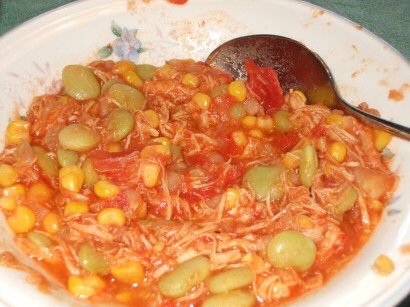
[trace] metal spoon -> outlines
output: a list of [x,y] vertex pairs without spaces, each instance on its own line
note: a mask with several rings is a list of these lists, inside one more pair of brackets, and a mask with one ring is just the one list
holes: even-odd
[[405,139],[410,139],[410,128],[378,117],[363,111],[355,107],[348,103],[342,98],[329,68],[321,58],[301,43],[286,37],[274,35],[251,35],[233,39],[217,47],[206,59],[206,63],[219,67],[224,70],[231,73],[236,78],[240,78],[244,79],[246,75],[243,64],[245,59],[250,59],[255,61],[258,65],[265,66],[271,66],[277,72],[279,80],[285,93],[290,89],[298,89],[304,92],[311,101],[323,104],[329,107],[341,109],[346,113],[373,127],[387,131],[395,135]]

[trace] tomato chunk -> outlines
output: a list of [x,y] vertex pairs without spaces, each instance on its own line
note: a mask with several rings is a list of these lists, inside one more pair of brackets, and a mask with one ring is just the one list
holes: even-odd
[[167,0],[171,3],[181,5],[186,3],[188,0]]
[[298,142],[299,140],[298,134],[295,132],[289,132],[287,133],[281,133],[276,135],[273,142],[275,147],[280,151],[278,152],[286,152],[293,148]]
[[281,107],[284,103],[284,98],[282,89],[279,82],[278,77],[275,71],[270,67],[261,67],[257,65],[254,61],[250,60],[246,60],[244,64],[247,72],[247,81],[246,85],[250,95],[254,98],[259,101],[265,110],[267,111],[273,108],[277,108]]
[[135,177],[138,172],[138,165],[136,162],[138,159],[138,153],[137,151],[130,153],[110,153],[102,151],[94,153],[91,157],[91,159],[94,168],[97,173],[105,175],[109,181],[116,183],[127,182],[131,182]]

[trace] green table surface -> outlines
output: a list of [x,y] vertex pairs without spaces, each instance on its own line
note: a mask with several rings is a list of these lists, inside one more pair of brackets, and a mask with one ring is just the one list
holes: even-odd
[[[408,59],[410,59],[410,37],[409,33],[410,25],[410,0],[310,0],[310,2],[340,14],[354,21],[368,29],[385,40],[397,49]],[[31,18],[49,10],[73,1],[74,0],[0,0],[0,35],[14,27]]]
[[[398,50],[408,59],[410,59],[410,0],[310,0],[309,2],[330,10],[350,19],[363,26],[382,38]],[[73,2],[73,0],[0,0],[0,35],[27,20],[42,13],[68,3]],[[410,306],[410,295],[400,306]]]

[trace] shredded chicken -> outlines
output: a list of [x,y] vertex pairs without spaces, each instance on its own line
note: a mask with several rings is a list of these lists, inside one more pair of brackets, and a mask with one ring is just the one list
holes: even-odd
[[[116,82],[127,83],[112,70],[116,63],[100,61],[88,65],[103,88],[101,96],[90,102],[80,102],[62,92],[58,95],[46,95],[34,98],[27,119],[31,126],[31,143],[24,142],[17,146],[8,146],[0,156],[0,162],[12,165],[18,173],[20,182],[28,187],[37,182],[46,183],[52,191],[51,199],[39,202],[25,195],[17,204],[27,204],[40,222],[48,211],[57,213],[61,221],[61,231],[51,234],[41,228],[34,230],[51,240],[52,244],[41,248],[23,234],[16,237],[16,243],[24,253],[64,272],[61,278],[65,283],[69,275],[82,276],[89,274],[79,260],[79,249],[84,244],[92,244],[110,266],[136,260],[144,266],[145,281],[133,290],[139,298],[133,304],[160,306],[186,306],[202,302],[209,293],[207,282],[201,282],[179,298],[171,298],[161,294],[156,283],[182,263],[201,255],[209,259],[210,274],[245,266],[251,268],[255,278],[246,289],[263,304],[272,305],[320,287],[337,270],[351,258],[375,226],[381,213],[368,207],[367,203],[374,199],[386,202],[391,196],[398,179],[387,167],[373,142],[371,129],[356,120],[346,116],[342,126],[325,122],[333,112],[325,106],[307,104],[303,97],[294,90],[284,96],[284,104],[272,109],[264,109],[264,102],[249,97],[244,103],[244,112],[250,116],[271,115],[279,109],[289,111],[293,129],[287,133],[272,127],[262,131],[262,137],[252,135],[239,119],[232,119],[229,109],[238,103],[223,90],[204,111],[191,99],[197,91],[210,94],[213,89],[232,81],[230,74],[191,60],[171,60],[138,89],[145,95],[144,108],[154,110],[158,116],[159,125],[152,125],[147,114],[140,109],[131,111],[135,124],[127,136],[114,142],[122,148],[120,153],[107,152],[113,141],[103,120],[107,114],[121,104],[107,94],[107,88]],[[98,146],[90,151],[79,153],[78,165],[82,167],[87,160],[99,178],[115,184],[120,191],[113,198],[98,198],[89,184],[76,193],[62,189],[57,175],[46,177],[31,146],[42,146],[55,162],[59,131],[72,122],[92,127],[102,137]],[[268,243],[277,233],[294,229],[313,242],[317,250],[314,264],[305,273],[291,268],[276,268],[267,254]],[[264,198],[243,178],[249,169],[260,165],[281,167],[281,173]],[[301,152],[306,144],[313,144],[319,162],[310,187],[302,185],[300,175]],[[105,225],[98,222],[98,213],[107,208],[122,209],[126,219],[125,225]],[[110,288],[89,301],[111,303],[124,284],[110,280],[112,275],[103,275]],[[357,190],[357,200],[344,212],[337,211],[341,194],[348,186]],[[144,148],[158,144],[157,137],[169,138],[169,153],[142,155]],[[329,154],[329,144],[338,141],[346,146],[347,155],[343,162],[336,162]],[[64,213],[64,208],[71,200],[88,203],[88,213],[69,215]],[[152,186],[146,186],[144,170],[147,165],[158,167],[157,182]],[[196,87],[185,86],[181,81],[187,72],[198,78]],[[232,138],[233,131],[243,131],[247,138],[240,147]],[[287,152],[295,162],[294,166],[285,164],[284,157]],[[253,97],[261,96],[247,85]],[[273,188],[280,190],[278,196],[273,193]],[[5,210],[8,218],[13,213]]]

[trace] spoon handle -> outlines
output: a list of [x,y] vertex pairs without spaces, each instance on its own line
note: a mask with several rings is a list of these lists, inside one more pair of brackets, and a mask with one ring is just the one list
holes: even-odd
[[384,119],[363,111],[351,105],[344,100],[339,96],[343,110],[347,113],[357,118],[361,121],[370,126],[372,126],[378,129],[385,130],[394,135],[403,139],[410,140],[410,128]]

